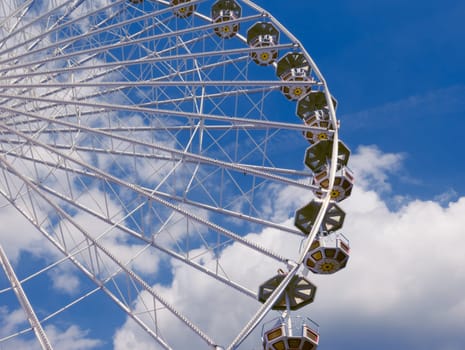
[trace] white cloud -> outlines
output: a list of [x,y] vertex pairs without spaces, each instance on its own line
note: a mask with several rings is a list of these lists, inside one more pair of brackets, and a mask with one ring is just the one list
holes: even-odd
[[78,277],[72,272],[69,269],[61,267],[64,265],[60,265],[58,269],[52,271],[50,274],[51,279],[54,289],[58,290],[71,295],[75,294],[79,289],[80,282]]
[[24,310],[18,309],[9,312],[8,308],[4,307],[0,307],[0,324],[1,328],[0,335],[2,336],[10,334],[20,325],[26,321]]
[[[342,203],[347,216],[343,231],[350,238],[352,254],[346,269],[332,276],[308,276],[318,287],[316,302],[298,313],[311,316],[322,326],[322,344],[336,344],[342,333],[348,349],[357,349],[362,338],[366,347],[376,348],[380,341],[389,343],[394,335],[399,348],[410,348],[414,344],[423,348],[434,343],[433,348],[454,349],[463,343],[462,327],[465,322],[465,297],[462,291],[465,286],[465,254],[460,243],[465,223],[465,196],[443,207],[440,202],[412,200],[395,210],[389,209],[375,189],[383,191],[389,188],[388,178],[391,170],[400,168],[403,156],[398,154],[385,154],[374,147],[361,147],[353,158],[354,167],[361,178],[350,199]],[[181,264],[175,264],[173,283],[168,287],[157,286],[171,301],[187,313],[209,333],[224,341],[228,341],[258,306],[258,302],[238,296],[235,292],[217,287],[215,282],[201,277]],[[266,264],[242,247],[236,244],[225,249],[221,257],[226,269],[234,266],[234,276],[251,288],[276,272],[275,266]],[[283,248],[290,247],[295,249],[296,245],[288,235],[266,230],[258,234],[249,234],[248,238],[258,242],[272,241],[271,245]],[[115,339],[115,345],[124,337],[133,340],[131,346],[135,349],[142,349],[146,342],[128,321],[117,333]],[[168,327],[163,333],[167,338],[175,337],[175,348],[185,348],[187,343],[182,337],[180,327]],[[441,343],[442,334],[448,334],[448,342]],[[370,339],[371,334],[379,339]],[[138,347],[136,339],[141,341]]]
[[[301,313],[309,312],[322,326],[328,337],[336,337],[341,328],[350,328],[352,338],[345,339],[348,344],[363,333],[384,328],[387,334],[400,333],[399,341],[418,336],[432,339],[429,330],[452,334],[447,343],[440,345],[445,349],[459,349],[457,337],[465,320],[465,300],[460,292],[463,286],[464,258],[459,242],[464,221],[465,201],[463,197],[452,203],[447,203],[452,197],[446,195],[435,198],[435,202],[404,200],[399,209],[390,210],[378,194],[390,190],[389,177],[400,168],[403,154],[384,154],[374,146],[360,147],[351,160],[351,166],[355,169],[358,183],[351,200],[342,204],[348,214],[344,230],[352,241],[353,253],[347,269],[334,276],[314,277],[319,287],[316,303]],[[258,302],[244,297],[189,269],[185,265],[173,262],[173,282],[168,286],[155,286],[165,297],[221,342],[228,342],[258,306]],[[221,266],[230,276],[253,290],[262,282],[274,274],[279,266],[237,244],[231,244],[222,252]],[[1,210],[2,228],[0,232],[0,241],[5,244],[11,257],[16,260],[21,250],[46,255],[44,246],[38,243],[37,234],[29,224],[9,206]],[[269,188],[269,197],[261,209],[273,220],[291,225],[293,208],[303,204],[306,200],[299,191],[289,187]],[[294,258],[299,245],[298,237],[270,229],[250,234],[246,238]],[[90,339],[85,331],[73,325],[61,332],[53,326],[46,329],[58,349],[90,349],[99,345],[99,341]],[[115,334],[115,349],[157,349],[152,341],[143,336],[141,330],[129,321]],[[126,239],[115,229],[113,234],[103,238],[101,242],[124,262],[130,261],[143,247]],[[174,339],[175,349],[198,348],[180,330],[180,325],[167,315],[166,311],[160,311],[160,318],[166,326],[161,333],[168,338]],[[437,107],[437,95],[430,94],[423,99],[411,98],[399,104],[384,106],[382,112],[390,116],[399,114],[399,110]],[[55,287],[70,293],[79,285],[76,277],[64,269],[51,275]],[[100,192],[89,187],[76,201],[103,214],[104,210],[96,205],[107,201]],[[110,227],[88,214],[78,213],[75,218],[89,232],[103,233]],[[157,274],[158,256],[148,256],[132,262],[132,267],[143,274]],[[160,173],[157,166],[151,167],[148,162],[141,161],[133,168],[156,183],[166,170]],[[24,320],[19,310],[9,313],[1,311],[3,330],[11,330]],[[63,186],[61,193],[67,194],[74,188],[57,175],[54,186]],[[120,205],[111,202],[106,209],[117,217],[122,213]],[[51,154],[32,148],[31,152],[39,159],[50,160]],[[135,306],[138,311],[143,311],[142,300],[149,305],[153,301],[144,293]],[[216,261],[213,256],[203,255],[201,259],[203,264],[215,267]],[[79,95],[90,95],[98,91],[82,87],[73,91]],[[13,342],[15,349],[32,349],[32,344],[26,342]],[[171,232],[181,233],[185,222],[175,221]],[[97,158],[105,170],[112,158],[106,155]],[[55,98],[68,98],[69,90],[55,94]],[[34,169],[27,175],[39,177],[44,174]],[[456,108],[463,108],[463,98],[456,100]],[[458,88],[456,96],[462,96],[463,88]],[[102,119],[92,118],[93,123],[102,123]],[[93,59],[86,64],[91,65],[100,62]],[[34,83],[41,81],[38,77],[29,79]],[[57,140],[65,144],[69,141],[62,135],[63,139]],[[82,156],[83,160],[92,164],[92,160]],[[75,80],[85,79],[75,73]],[[140,119],[134,125],[142,125],[144,121]],[[99,6],[102,0],[90,2]],[[39,94],[45,91],[38,89],[34,92]],[[133,174],[130,167],[126,175]],[[5,27],[12,27],[6,20]],[[72,15],[80,14],[81,8]],[[400,323],[401,331],[395,328]],[[119,145],[123,151],[124,142]],[[49,169],[38,167],[42,171]]]
[[356,177],[357,185],[365,189],[372,189],[378,192],[389,191],[391,188],[388,182],[389,175],[394,173],[400,169],[401,163],[405,156],[401,154],[395,154],[391,153],[387,154],[382,153],[376,146],[373,145],[369,146],[360,146],[350,160],[350,167],[356,172]]
[[46,331],[50,338],[50,342],[54,344],[54,348],[58,349],[77,350],[88,350],[93,349],[98,347],[102,344],[100,340],[89,338],[87,336],[88,332],[81,330],[78,326],[72,325],[64,331],[59,331],[55,326],[47,327]]
[[451,188],[447,190],[446,191],[435,196],[433,200],[439,203],[446,204],[458,198],[458,193],[453,189]]
[[[76,350],[89,350],[98,348],[103,344],[100,340],[89,337],[89,332],[82,329],[75,325],[71,325],[64,329],[59,328],[52,325],[44,328],[47,338],[53,347],[57,349]],[[15,331],[29,327],[23,309],[14,310],[10,312],[6,307],[0,308],[0,337],[11,334]],[[30,339],[24,339],[20,337],[14,337],[0,345],[1,350],[39,350],[40,346],[38,340],[34,338]]]
[[0,203],[2,207],[0,211],[0,219],[2,223],[0,227],[0,240],[9,258],[12,262],[16,262],[19,257],[20,251],[27,251],[31,253],[39,255],[49,251],[49,245],[41,243],[42,239],[37,233],[36,229],[14,208],[8,204],[2,197]]
[[[464,340],[460,330],[465,322],[465,310],[457,306],[464,304],[465,298],[461,291],[465,285],[463,277],[465,273],[465,255],[460,244],[465,222],[465,196],[443,207],[443,203],[431,201],[412,200],[395,210],[389,210],[377,193],[359,186],[354,189],[351,200],[344,204],[348,215],[343,229],[351,240],[352,254],[347,269],[331,278],[323,276],[316,279],[320,287],[315,308],[316,319],[331,330],[323,331],[330,337],[338,336],[333,324],[342,330],[347,328],[355,333],[347,343],[350,348],[356,348],[357,333],[368,330],[378,334],[383,327],[386,331],[385,337],[395,330],[398,341],[405,344],[399,348],[406,348],[412,342],[439,348],[443,334],[452,333],[450,342],[457,345]],[[379,169],[373,169],[371,176],[378,174]]]

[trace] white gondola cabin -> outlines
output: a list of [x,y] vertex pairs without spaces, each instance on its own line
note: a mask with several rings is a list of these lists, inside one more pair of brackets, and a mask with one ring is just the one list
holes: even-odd
[[[313,227],[314,223],[321,208],[322,202],[315,200],[313,200],[305,206],[297,210],[295,216],[295,226],[301,230],[305,235],[309,235]],[[325,235],[340,229],[343,225],[345,217],[345,213],[338,205],[333,202],[330,202],[321,224],[319,232],[320,234]]]
[[239,22],[230,23],[231,21],[235,21],[241,17],[241,8],[236,1],[232,0],[219,0],[212,5],[211,15],[213,22],[219,24],[219,26],[214,28],[215,33],[220,37],[224,39],[228,39],[233,37],[238,33],[240,26]]
[[[322,91],[313,91],[298,100],[296,113],[308,127],[319,128],[315,130],[311,130],[304,132],[304,135],[310,143],[314,143],[320,140],[325,140],[332,139],[332,134],[334,134],[330,131],[335,129],[334,123],[330,120],[330,116],[325,95]],[[332,100],[334,108],[336,108],[337,102],[333,97]]]
[[313,242],[304,260],[305,266],[314,273],[319,274],[331,274],[343,269],[346,265],[349,258],[350,249],[348,240],[342,234],[337,234],[335,240],[331,241],[326,237],[319,237]]
[[285,55],[278,61],[276,71],[277,76],[283,81],[296,82],[300,81],[305,83],[301,85],[296,85],[282,86],[281,90],[288,100],[298,100],[308,93],[311,89],[312,81],[310,77],[311,67],[304,55],[300,53],[296,53],[292,52]]
[[[304,161],[305,165],[315,173],[319,173],[325,170],[325,168],[329,166],[331,160],[334,141],[330,140],[319,140],[319,141],[310,146],[306,151]],[[337,169],[338,170],[347,165],[350,155],[350,151],[346,145],[341,141],[338,142]]]
[[309,319],[305,320],[298,320],[295,318],[289,320],[281,319],[277,321],[273,321],[274,325],[267,329],[262,331],[262,336],[263,350],[313,350],[317,349],[319,341],[319,336],[318,327],[314,322]]
[[[335,177],[334,181],[334,185],[330,193],[330,199],[336,202],[340,202],[349,197],[351,194],[354,182],[354,177],[352,171],[346,167],[342,167],[340,174]],[[320,189],[314,189],[313,191],[316,197],[321,199],[325,197],[327,188],[329,187],[329,170],[327,167],[321,172],[314,175],[313,182],[314,185],[320,186]]]
[[[176,8],[173,8],[173,13],[178,17],[182,18],[186,18],[190,16],[194,13],[196,9],[196,5],[194,4],[187,4],[191,2],[191,0],[170,0],[170,5]],[[177,7],[177,6],[182,4],[186,4],[186,6],[181,7]]]
[[[316,292],[316,286],[306,278],[295,274],[286,288],[272,307],[273,310],[296,310],[313,302]],[[258,298],[260,302],[264,303],[279,285],[286,275],[285,273],[280,273],[263,283],[259,288]]]
[[259,65],[264,66],[272,64],[278,57],[278,50],[272,47],[279,43],[279,32],[271,23],[265,22],[257,22],[247,30],[247,42],[250,47],[256,48],[260,48],[260,50],[252,51],[250,55],[254,62]]

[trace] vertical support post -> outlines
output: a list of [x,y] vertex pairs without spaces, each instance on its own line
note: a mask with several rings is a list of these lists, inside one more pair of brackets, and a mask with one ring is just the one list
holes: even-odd
[[2,266],[19,301],[36,336],[43,350],[53,350],[53,349],[32,307],[8,259],[6,254],[0,244],[0,263]]
[[291,317],[290,300],[289,296],[287,292],[285,292],[286,305],[286,309],[285,313],[287,324],[288,332],[288,336],[293,336],[292,321]]

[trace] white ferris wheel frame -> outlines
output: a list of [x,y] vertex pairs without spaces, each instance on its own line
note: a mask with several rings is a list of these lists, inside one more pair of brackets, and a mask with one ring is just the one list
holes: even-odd
[[[338,128],[331,131],[334,143],[329,171],[329,183],[326,194],[322,200],[321,208],[310,233],[304,241],[301,253],[297,260],[293,261],[261,247],[228,230],[184,209],[168,200],[172,199],[156,189],[143,188],[122,180],[66,153],[58,147],[54,147],[35,139],[33,135],[16,130],[6,123],[0,126],[3,132],[13,134],[58,156],[65,162],[63,166],[68,167],[73,163],[72,171],[78,174],[88,174],[106,181],[110,181],[163,205],[193,220],[201,223],[261,253],[286,264],[289,268],[287,275],[268,299],[256,312],[227,348],[229,350],[236,349],[266,315],[303,264],[304,258],[318,232],[331,199],[329,194],[334,185],[338,152]],[[246,165],[229,163],[175,148],[148,143],[141,140],[131,140],[124,136],[111,134],[111,130],[104,127],[92,128],[79,124],[80,131],[90,132],[124,142],[128,142],[170,153],[177,162],[201,162],[238,171],[242,171],[309,190],[314,186],[289,179],[279,174],[285,174],[286,170],[265,172],[261,169]],[[85,233],[85,229],[81,229],[89,243],[83,250],[91,246],[96,247],[143,288],[182,322],[213,348],[220,348],[212,339],[167,301],[140,277],[109,251],[95,238]],[[171,349],[160,336],[145,326],[144,322],[125,305],[90,271],[75,258],[77,252],[69,253],[43,228],[37,224],[37,219],[23,209],[14,201],[10,199],[10,204],[17,209],[45,235],[66,258],[74,264],[99,287],[95,288],[104,292],[125,311],[128,316],[138,323],[164,348]],[[305,56],[322,86],[327,101],[332,101],[331,95],[323,76],[314,61],[296,37],[291,33],[270,14],[249,0],[242,0],[241,3],[256,11],[257,15],[231,21],[241,23],[265,18],[277,26],[280,32],[292,41],[292,44],[278,45],[276,49],[298,48]],[[202,266],[160,246],[154,241],[141,236],[123,225],[109,221],[97,213],[87,208],[80,207],[90,214],[108,222],[129,234],[162,251],[174,258],[179,259],[214,278],[247,295],[257,297],[255,293],[217,274],[212,273]],[[12,284],[18,288],[14,290],[21,300],[31,325],[44,349],[52,349],[50,344],[33,309],[30,304],[4,252],[0,247],[2,262]],[[49,201],[43,193],[48,193],[63,201],[69,201],[69,198],[38,182],[33,181],[5,161],[1,161],[3,169],[21,179],[28,189],[49,203],[60,216],[64,217],[78,229],[80,225],[59,206]],[[90,102],[75,100],[68,102],[45,96],[38,96],[33,98],[38,104],[67,104],[83,108],[89,107],[105,110],[115,110],[131,112],[163,113],[165,110],[137,106]],[[19,104],[30,102],[32,97],[9,94],[8,89],[13,81],[16,89],[39,89],[43,87],[42,80],[35,83],[24,82],[25,78],[41,75],[40,69],[33,69],[27,75],[12,74],[7,77],[11,80],[7,83],[0,82],[0,99],[16,98]],[[282,127],[293,128],[303,131],[313,128],[272,121],[204,114],[200,112],[195,115],[200,120],[204,119],[233,122],[251,127]],[[197,84],[203,91],[206,86],[237,86],[238,81],[174,81],[170,82],[153,80],[149,82],[127,82],[125,87],[138,86],[191,86]],[[97,76],[90,76],[87,81],[65,82],[47,82],[47,87],[59,90],[87,87],[94,88],[104,87],[115,90],[121,89],[121,82],[104,81],[92,82]],[[45,49],[36,46],[57,28],[52,25],[48,30],[31,40],[27,51],[22,55],[27,56],[32,52],[38,54]],[[36,113],[22,112],[26,116],[46,122],[52,122],[60,127],[76,129],[76,123],[67,122],[66,118],[50,120],[45,116]],[[269,222],[260,218],[248,217],[246,220],[262,223],[294,234],[298,232],[286,226]],[[22,8],[17,8],[18,20],[13,29],[20,25],[30,6],[34,5],[34,0],[28,0]],[[80,68],[79,61],[76,66],[55,69],[47,72],[52,75],[71,74]],[[242,49],[218,51],[216,55],[248,54],[252,51],[248,46]],[[95,70],[101,68],[115,70],[129,62],[116,61],[112,63],[104,63],[100,66],[94,65]],[[78,0],[63,1],[60,6],[72,12],[83,2]],[[6,73],[8,69],[1,66],[19,59],[20,55],[0,60],[0,76]],[[81,62],[91,59],[102,48],[96,47],[80,53],[87,55]],[[327,103],[332,124],[337,125],[337,121],[333,103]],[[35,63],[35,68],[40,67],[54,61],[55,57],[45,57]],[[286,82],[274,81],[273,86],[302,86],[303,82]],[[141,63],[163,61],[166,57],[157,57],[154,52],[154,57],[140,59]],[[233,216],[239,214],[227,209],[210,207],[209,209]],[[246,84],[250,87],[264,86],[269,81],[251,81]],[[70,45],[77,38],[71,37],[60,42],[56,45]],[[16,109],[0,105],[0,110],[4,112],[15,113]],[[57,166],[44,159],[37,159],[36,162],[46,166]],[[169,111],[174,115],[182,117],[192,113],[180,111]],[[192,56],[188,53],[169,57],[180,60]],[[31,63],[16,64],[16,69],[31,67]],[[128,1],[121,0],[108,4],[108,8]],[[204,30],[215,28],[215,23],[203,25]],[[110,46],[114,49],[128,44],[121,42]],[[211,23],[211,18],[207,18],[198,12],[194,14]],[[169,1],[155,1],[164,5],[169,5]],[[81,40],[96,33],[83,34]],[[200,3],[204,0],[191,0],[192,4]],[[72,58],[73,52],[69,56],[63,55],[61,59]],[[134,17],[134,21],[140,21],[142,16]],[[153,39],[160,39],[165,35],[161,34]],[[7,193],[2,193],[3,197],[10,198]],[[51,13],[57,12],[57,8],[52,8]],[[5,54],[15,49],[10,47]],[[166,12],[173,10],[167,6]],[[103,25],[102,31],[109,29]],[[197,52],[194,57],[202,57]],[[211,52],[207,52],[204,56],[211,55]],[[51,14],[46,12],[43,18]],[[132,59],[131,64],[138,63]],[[181,8],[182,4],[173,7]],[[174,35],[168,32],[165,36]],[[1,42],[1,50],[5,41]],[[148,12],[147,17],[153,15]],[[246,39],[238,35],[243,41]],[[72,146],[78,148],[82,146]]]

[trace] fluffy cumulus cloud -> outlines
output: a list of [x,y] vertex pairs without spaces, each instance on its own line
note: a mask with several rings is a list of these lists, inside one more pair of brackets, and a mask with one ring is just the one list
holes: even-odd
[[[87,350],[94,349],[102,345],[102,341],[88,337],[88,332],[75,325],[71,325],[62,330],[52,325],[44,328],[48,340],[56,349],[79,350]],[[0,307],[0,338],[7,336],[20,329],[25,328],[26,323],[26,318],[22,309],[18,309],[10,311],[5,307]],[[14,337],[2,342],[1,349],[10,350],[8,349],[23,350],[39,350],[41,347],[37,339],[31,336],[27,339]]]
[[7,201],[2,198],[0,201],[0,206],[2,206],[2,210],[0,212],[0,219],[2,223],[0,230],[0,241],[10,259],[15,262],[18,260],[21,249],[36,253],[42,253],[46,249],[43,245],[39,244],[40,238],[32,225],[14,208],[8,205]]
[[372,189],[381,192],[390,191],[391,188],[388,181],[389,176],[399,170],[401,162],[404,158],[404,155],[391,153],[387,154],[383,153],[375,146],[359,146],[357,153],[350,160],[350,166],[357,170],[357,185],[366,190]]
[[[400,195],[391,192],[390,178],[396,175],[405,159],[404,154],[387,154],[373,146],[363,146],[352,156],[350,165],[355,171],[357,183],[351,198],[341,204],[347,215],[343,233],[350,239],[352,254],[347,268],[332,276],[307,275],[318,287],[316,302],[298,312],[314,319],[321,325],[321,349],[427,349],[447,350],[464,349],[465,295],[462,290],[465,285],[465,254],[460,243],[465,222],[465,196],[451,189],[429,201],[404,199],[394,208],[387,206]],[[178,261],[167,262],[172,274],[170,281],[155,285],[153,289],[166,300],[167,304],[174,305],[203,330],[219,343],[227,345],[260,305],[257,301],[224,285]],[[284,266],[237,243],[226,245],[221,254],[221,263],[201,249],[190,251],[191,256],[202,254],[197,261],[204,266],[223,271],[222,275],[240,283],[254,293],[258,286]],[[113,226],[84,211],[79,211],[71,215],[89,233],[95,232],[101,244],[143,276],[158,275],[160,259],[157,254],[145,253],[145,246],[134,242]],[[12,262],[17,263],[25,251],[35,257],[47,257],[47,262],[57,259],[58,253],[42,240],[33,227],[4,200],[0,200],[0,240]],[[206,343],[193,341],[194,333],[167,311],[167,307],[143,291],[134,303],[135,315],[154,325],[161,338],[169,340],[174,349],[207,349]],[[64,194],[80,189],[83,194],[77,198],[69,196],[77,203],[101,215],[113,218],[115,222],[123,222],[124,211],[121,203],[108,199],[100,189],[82,184],[77,186],[57,170],[54,176],[48,176],[48,167],[30,169],[23,166],[23,174],[35,178],[51,178],[49,185]],[[261,204],[264,217],[291,227],[293,219],[290,215],[295,208],[306,204],[299,188],[270,186]],[[103,344],[83,328],[68,324],[47,327],[46,331],[56,349],[83,350],[101,348]],[[293,259],[298,256],[300,244],[299,236],[271,228],[249,233],[247,239]],[[114,334],[113,349],[158,349],[162,348],[130,318]],[[61,265],[48,273],[54,292],[73,296],[82,282],[68,265]],[[0,306],[0,338],[28,326],[23,311]],[[435,95],[394,104],[374,112],[400,116],[399,109],[423,107],[428,110],[437,105]],[[156,184],[171,168],[159,168],[160,164],[141,161],[133,166],[138,176]],[[12,340],[0,345],[1,349],[38,349],[37,341],[31,337]],[[73,98],[67,94],[93,96],[99,91],[88,87],[55,92],[54,99]],[[93,160],[82,155],[78,159],[108,169],[113,165],[113,158],[99,153]],[[75,17],[101,6],[102,0],[93,0],[78,8],[70,16]],[[132,176],[133,159],[119,157],[119,171],[125,176]],[[36,147],[29,151],[38,159],[57,162],[53,155]],[[259,329],[243,344],[246,349],[260,348]],[[182,235],[185,222],[173,220],[170,233],[175,238]],[[446,92],[457,97],[453,107],[460,108],[463,103],[461,87]],[[0,26],[0,37],[12,29],[14,22],[6,18]],[[0,16],[7,17],[14,1],[8,0],[0,10]],[[103,120],[91,115],[87,124],[93,127],[104,125]],[[143,126],[145,120],[135,115],[129,124]],[[80,239],[79,230],[69,225],[70,237]],[[84,73],[75,73],[72,78],[76,81],[87,79]],[[36,216],[47,217],[46,209],[38,206]],[[90,24],[85,20],[76,31],[85,32]],[[99,82],[97,70],[85,72]],[[34,84],[41,81],[40,76],[32,76],[29,81]],[[69,142],[68,136],[62,135],[57,144]],[[360,123],[367,121],[367,114],[357,115]],[[96,59],[85,61],[88,66],[101,63]],[[53,2],[42,1],[40,5],[52,8]],[[48,68],[59,68],[62,62],[57,61]],[[126,144],[122,143],[113,150],[124,150]],[[118,268],[107,259],[101,259],[105,264]],[[114,115],[107,119],[118,123],[118,116]],[[163,140],[167,146],[173,146],[173,140]],[[39,95],[46,90],[36,89]],[[104,209],[99,203],[108,203]],[[68,114],[76,111],[64,109]]]
[[[351,241],[351,257],[347,268],[334,275],[324,276],[308,275],[318,288],[316,301],[298,312],[312,318],[320,324],[321,338],[320,347],[324,349],[338,348],[353,349],[462,349],[465,338],[462,331],[465,323],[465,296],[462,291],[465,284],[465,255],[460,243],[465,222],[465,196],[444,206],[444,202],[412,200],[394,210],[385,204],[393,194],[389,192],[389,176],[402,165],[403,155],[384,153],[375,147],[359,147],[353,158],[352,167],[360,180],[351,198],[341,204],[348,215],[342,231]],[[181,264],[174,264],[174,278],[171,285],[157,288],[170,302],[179,306],[217,340],[228,342],[258,307],[257,302],[225,288],[221,293],[214,287],[215,283]],[[276,272],[275,265],[264,263],[261,257],[255,256],[235,243],[224,250],[222,263],[234,266],[234,277],[242,276],[243,283],[251,288]],[[129,320],[115,334],[115,349],[131,348],[136,349],[159,349]],[[266,240],[285,253],[286,247],[296,247],[296,238],[268,229],[259,233],[249,234],[248,238],[266,245]],[[165,338],[175,339],[173,345],[175,349],[188,347],[177,323],[167,316],[161,315],[168,325],[163,332]],[[247,343],[250,348],[259,346],[259,338]],[[287,198],[285,191],[280,200]],[[146,297],[141,295],[139,304]],[[198,349],[207,348],[198,344]]]
[[349,214],[344,230],[351,239],[352,254],[348,268],[331,279],[318,277],[319,297],[315,309],[315,316],[323,325],[323,344],[336,346],[348,345],[350,349],[360,348],[361,344],[371,344],[372,348],[382,349],[403,348],[415,349],[430,346],[435,349],[459,349],[465,339],[461,330],[465,322],[465,313],[463,307],[465,297],[461,291],[464,285],[465,259],[460,243],[464,223],[465,197],[450,203],[445,207],[434,201],[412,201],[395,211],[390,211],[376,193],[359,188],[354,192],[352,201],[347,203],[346,209]]

